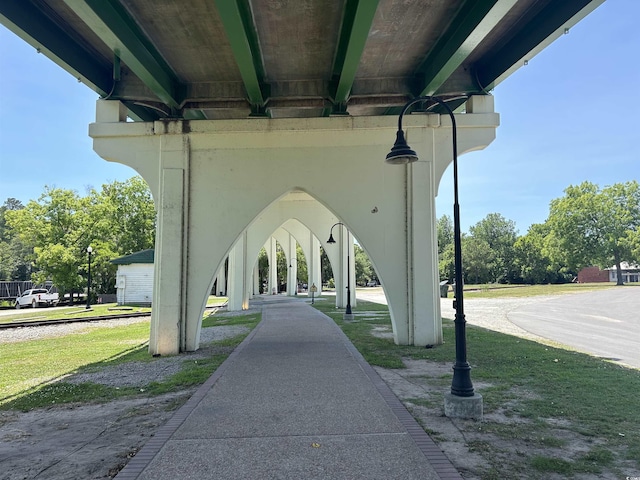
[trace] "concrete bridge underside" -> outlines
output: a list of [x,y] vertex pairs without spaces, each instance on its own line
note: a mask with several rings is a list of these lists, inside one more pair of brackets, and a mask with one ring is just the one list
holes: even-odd
[[[435,199],[441,177],[452,159],[452,132],[449,117],[436,114],[407,116],[404,123],[408,142],[421,158],[419,162],[401,166],[385,164],[384,159],[395,139],[398,117],[338,117],[302,119],[188,120],[179,119],[150,122],[126,122],[127,108],[117,100],[98,100],[96,122],[89,127],[95,151],[106,160],[122,163],[135,169],[150,185],[158,211],[156,259],[150,353],[166,355],[198,349],[201,319],[216,273],[233,250],[242,249],[244,258],[252,260],[242,268],[244,278],[250,278],[258,251],[285,220],[294,218],[311,230],[329,254],[333,248],[325,244],[331,222],[342,221],[355,236],[371,259],[388,298],[396,344],[438,344],[442,342],[439,293]],[[466,103],[466,113],[456,115],[459,154],[486,147],[494,138],[499,119],[493,110],[493,96],[472,96]],[[293,192],[304,192],[314,201],[292,207],[282,200]],[[333,249],[332,265],[343,265],[346,248],[340,253]]]

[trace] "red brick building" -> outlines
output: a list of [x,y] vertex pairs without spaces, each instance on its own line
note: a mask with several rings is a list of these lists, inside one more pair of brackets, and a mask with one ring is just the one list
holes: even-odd
[[585,283],[606,282],[610,282],[609,275],[609,270],[600,270],[600,268],[596,266],[592,266],[590,267],[586,267],[579,271],[578,276],[578,283]]

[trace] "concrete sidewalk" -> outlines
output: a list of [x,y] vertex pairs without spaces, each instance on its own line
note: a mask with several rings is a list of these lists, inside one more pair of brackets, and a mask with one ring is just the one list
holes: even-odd
[[174,416],[138,453],[117,476],[117,480],[144,479],[153,480],[208,479],[344,479],[417,480],[462,478],[449,461],[411,416],[379,376],[365,361],[332,320],[300,300],[283,297],[264,297],[262,322]]

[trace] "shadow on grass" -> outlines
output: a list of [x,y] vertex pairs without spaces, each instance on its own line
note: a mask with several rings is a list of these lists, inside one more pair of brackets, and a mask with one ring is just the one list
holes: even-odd
[[[247,332],[212,342],[199,351],[195,361],[193,355],[183,354],[174,356],[152,357],[148,351],[148,341],[122,351],[103,360],[87,364],[73,371],[68,372],[48,381],[40,383],[14,395],[0,399],[0,411],[13,409],[23,411],[55,405],[78,402],[83,403],[101,403],[123,398],[142,396],[146,397],[168,393],[200,385],[219,367],[233,350],[261,320],[261,313],[231,317],[209,317],[203,320],[203,328],[230,325],[247,327]],[[171,361],[180,365],[180,370],[161,381],[152,381],[142,386],[113,386],[90,382],[75,383],[69,380],[76,375],[89,374],[111,368],[127,368],[126,365],[135,362],[153,363]]]

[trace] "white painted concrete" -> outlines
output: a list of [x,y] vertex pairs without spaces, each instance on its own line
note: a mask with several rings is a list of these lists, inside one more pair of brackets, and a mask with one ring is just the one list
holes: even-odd
[[[149,184],[159,210],[156,256],[157,263],[150,347],[151,352],[166,354],[198,349],[201,317],[214,276],[237,240],[267,209],[290,192],[304,191],[346,225],[367,252],[386,291],[390,305],[395,341],[400,344],[436,344],[441,342],[440,311],[435,234],[435,197],[440,179],[451,159],[451,130],[449,117],[437,115],[411,115],[404,118],[408,141],[421,160],[408,166],[386,165],[384,159],[395,139],[397,117],[352,117],[304,119],[257,119],[214,121],[165,120],[152,123],[125,123],[118,101],[100,100],[97,107],[97,122],[89,126],[96,153],[108,160],[123,163],[137,170]],[[494,138],[499,116],[492,112],[492,98],[469,102],[472,113],[457,115],[459,153],[486,147]],[[313,219],[306,217],[299,220],[314,232],[322,230],[309,227]]]

